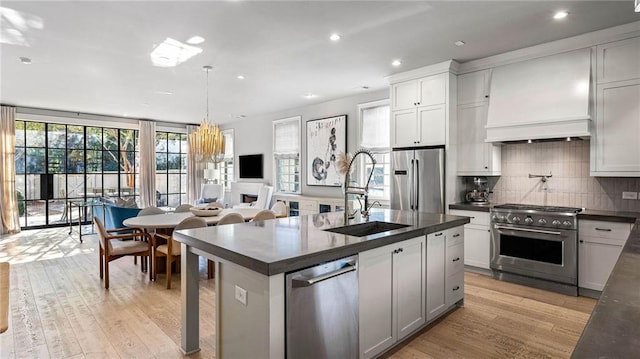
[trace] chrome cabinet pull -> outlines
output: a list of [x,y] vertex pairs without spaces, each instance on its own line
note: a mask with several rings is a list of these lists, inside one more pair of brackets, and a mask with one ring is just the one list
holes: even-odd
[[455,238],[460,236],[459,232],[458,234],[454,234],[453,237],[454,238]]
[[455,286],[453,289],[453,291],[456,291],[460,289],[460,287],[459,286]]
[[460,260],[460,258],[458,257],[454,259],[451,261],[455,262]]
[[612,230],[608,228],[600,228],[596,227],[595,230],[600,231],[611,232]]
[[440,236],[444,233],[441,232],[440,233],[436,233],[435,236]]

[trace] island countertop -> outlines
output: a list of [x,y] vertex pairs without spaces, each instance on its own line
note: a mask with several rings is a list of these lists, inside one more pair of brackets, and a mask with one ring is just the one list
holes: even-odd
[[272,220],[177,231],[174,236],[176,240],[197,249],[245,267],[268,276],[304,268],[322,262],[359,253],[360,252],[469,223],[469,218],[451,215],[383,209],[372,209],[368,219],[364,219],[357,215],[355,219],[349,220],[349,225],[377,221],[405,224],[407,227],[361,237],[345,235],[324,230],[344,226],[344,212],[325,213],[296,217],[289,217]]

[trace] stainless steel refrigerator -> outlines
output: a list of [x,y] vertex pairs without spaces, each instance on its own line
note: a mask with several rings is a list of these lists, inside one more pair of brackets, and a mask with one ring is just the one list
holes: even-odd
[[444,148],[423,148],[419,149],[393,149],[392,153],[391,204],[391,209],[410,210],[423,212],[444,213],[445,167]]

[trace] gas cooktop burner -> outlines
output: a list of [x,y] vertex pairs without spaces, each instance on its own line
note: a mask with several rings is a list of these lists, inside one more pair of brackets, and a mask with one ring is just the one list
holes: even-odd
[[582,208],[569,207],[555,206],[545,206],[525,204],[518,204],[506,203],[508,204],[497,205],[493,207],[496,209],[519,210],[530,210],[542,212],[557,212],[574,213],[578,213],[582,211]]

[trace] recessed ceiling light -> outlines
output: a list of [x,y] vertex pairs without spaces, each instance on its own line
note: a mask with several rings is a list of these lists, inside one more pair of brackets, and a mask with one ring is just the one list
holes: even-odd
[[129,117],[129,114],[128,113],[124,113],[123,116],[125,117]]
[[195,45],[203,43],[206,40],[202,37],[197,35],[190,38],[186,41],[188,44]]
[[155,91],[156,94],[165,95],[173,95],[173,92],[169,91],[165,91],[159,90],[160,91]]
[[19,61],[20,60],[22,64],[28,65],[32,63],[32,60],[30,58],[24,57],[19,57]]
[[245,78],[245,76],[240,74],[240,75],[237,76],[237,79],[242,80],[246,79]]
[[403,63],[398,59],[394,60],[393,60],[391,64],[393,65],[391,66],[397,67],[401,65]]
[[465,42],[461,40],[459,40],[454,43],[457,46],[461,46],[465,45]]
[[558,11],[560,12],[556,12],[553,17],[554,19],[559,20],[564,18],[568,16],[569,13],[566,11]]
[[315,98],[316,96],[316,95],[312,93],[308,93],[303,96],[308,99]]
[[335,33],[331,35],[330,38],[331,41],[336,41],[340,40],[341,36],[338,34]]
[[533,143],[532,142],[532,140],[530,139],[526,142],[529,144]]

